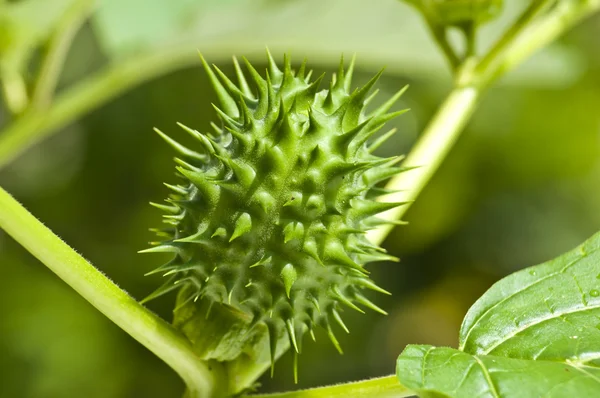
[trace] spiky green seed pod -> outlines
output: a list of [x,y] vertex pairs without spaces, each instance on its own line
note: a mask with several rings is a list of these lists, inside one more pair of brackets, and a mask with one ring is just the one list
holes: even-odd
[[387,293],[371,280],[363,266],[366,262],[395,259],[365,239],[364,232],[384,222],[375,215],[399,204],[374,201],[384,191],[375,189],[375,185],[403,170],[395,165],[400,158],[381,158],[372,154],[373,147],[382,141],[371,142],[371,138],[385,123],[403,112],[387,113],[404,90],[370,113],[365,111],[368,93],[379,78],[379,73],[362,88],[350,91],[354,61],[346,71],[343,62],[326,90],[318,90],[324,76],[311,81],[303,63],[297,71],[292,70],[289,58],[285,58],[283,71],[279,69],[270,55],[265,79],[246,61],[250,84],[235,61],[238,84],[233,83],[215,66],[214,71],[202,60],[222,106],[216,110],[222,125],[207,135],[180,124],[197,142],[194,148],[184,147],[162,133],[157,132],[179,152],[177,171],[182,183],[168,186],[172,191],[165,205],[156,205],[167,213],[163,218],[170,227],[159,232],[165,239],[147,252],[174,252],[173,260],[159,268],[170,279],[154,296],[182,287],[181,305],[198,300],[204,303],[224,303],[247,315],[250,320],[243,330],[266,324],[271,341],[272,358],[279,335],[286,332],[293,350],[299,352],[303,334],[319,325],[325,329],[336,347],[341,351],[332,329],[334,323],[347,330],[340,315],[345,307],[362,312],[361,306],[386,313],[365,297],[364,289]]
[[503,0],[404,0],[416,7],[430,19],[441,25],[458,26],[463,26],[469,23],[474,23],[477,25],[484,23],[497,17],[501,12],[503,5]]

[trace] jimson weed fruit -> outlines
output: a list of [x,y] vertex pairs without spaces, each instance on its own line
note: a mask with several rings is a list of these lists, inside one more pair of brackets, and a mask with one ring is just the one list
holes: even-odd
[[[248,80],[235,60],[237,83],[232,82],[221,70],[203,63],[220,102],[216,110],[219,120],[211,133],[202,133],[184,125],[179,125],[195,138],[195,146],[184,147],[163,133],[158,132],[181,156],[176,159],[179,184],[168,185],[171,191],[165,205],[155,205],[163,210],[167,227],[156,231],[161,238],[148,252],[171,252],[175,256],[158,270],[169,279],[152,297],[179,288],[178,308],[192,304],[207,309],[201,316],[210,323],[212,305],[226,306],[244,315],[247,322],[242,331],[246,336],[259,326],[268,332],[273,359],[280,336],[286,334],[295,352],[300,352],[303,335],[319,326],[325,329],[334,345],[341,351],[331,324],[347,330],[341,315],[344,309],[362,311],[361,306],[385,313],[365,296],[366,289],[386,293],[373,282],[364,266],[367,262],[395,259],[365,238],[365,232],[384,222],[376,215],[400,204],[379,202],[374,199],[387,192],[377,184],[402,171],[397,165],[400,157],[382,158],[371,153],[393,132],[373,138],[386,122],[404,112],[388,112],[404,90],[371,112],[365,109],[371,89],[379,78],[380,72],[362,88],[350,90],[354,62],[345,70],[343,59],[327,89],[319,89],[324,76],[312,80],[305,63],[294,71],[287,56],[281,71],[269,54],[265,77],[246,61]],[[235,353],[221,351],[211,357],[221,360],[234,359]],[[185,324],[176,317],[175,324]]]

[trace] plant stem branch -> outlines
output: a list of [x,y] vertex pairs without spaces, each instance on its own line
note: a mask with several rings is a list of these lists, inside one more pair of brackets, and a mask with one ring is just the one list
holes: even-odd
[[426,18],[426,23],[431,33],[434,40],[438,46],[442,51],[452,71],[459,67],[460,63],[459,57],[457,56],[455,51],[450,44],[447,39],[446,34],[446,30],[444,27],[434,24],[430,19]]
[[7,108],[10,112],[16,115],[24,111],[28,104],[29,100],[26,85],[22,75],[18,71],[11,69],[2,71],[0,75],[1,81],[2,91]]
[[[552,41],[557,37],[582,19],[592,14],[600,9],[600,0],[560,0],[542,17],[540,13],[542,9],[550,4],[551,0],[536,0],[523,14],[482,60],[471,69],[458,74],[456,79],[458,86],[450,94],[426,128],[423,134],[405,160],[402,166],[418,168],[400,174],[389,181],[386,188],[400,192],[382,197],[382,201],[399,202],[409,202],[401,206],[381,214],[381,218],[392,221],[401,218],[429,181],[458,138],[477,105],[478,100],[489,85],[522,62],[534,52]],[[366,235],[373,243],[381,243],[394,227],[389,223],[371,231]],[[463,67],[468,67],[468,58]]]
[[215,385],[218,380],[218,369],[209,370],[205,363],[199,360],[193,352],[189,341],[176,331],[167,323],[141,305],[100,272],[53,233],[4,190],[0,187],[0,227],[68,284],[95,307],[139,342],[145,346],[175,370],[182,378],[193,393],[192,397],[212,397],[215,392]]
[[[380,214],[378,217],[388,220],[399,220],[408,209],[410,204],[418,196],[435,172],[460,135],[464,126],[476,107],[480,92],[476,87],[469,86],[455,88],[441,106],[429,124],[420,138],[403,163],[403,167],[417,167],[399,174],[390,180],[386,187],[402,191],[383,196],[381,201],[390,202],[409,202],[401,206]],[[393,224],[386,224],[367,233],[367,238],[372,242],[380,244],[392,229]]]
[[34,87],[30,106],[33,108],[44,108],[50,105],[54,91],[57,85],[64,62],[71,44],[76,34],[86,18],[92,6],[93,2],[77,2],[67,13],[62,19],[49,41],[41,67]]
[[[497,61],[490,63],[486,70],[482,70],[486,75],[484,80],[493,81],[519,65],[533,53],[553,41],[562,34],[583,19],[592,15],[600,10],[600,0],[563,0],[554,5],[551,10],[538,21],[527,29],[523,29],[519,35],[515,35],[514,39],[506,44],[506,47],[501,56],[497,56]],[[544,3],[548,3],[548,1],[540,1]]]
[[248,396],[248,398],[346,398],[350,397],[373,398],[394,398],[409,397],[416,394],[400,384],[396,376],[394,375],[384,377],[349,383],[303,390],[281,393],[254,395]]
[[477,71],[484,71],[490,68],[490,65],[498,60],[506,49],[521,33],[529,27],[532,21],[544,7],[548,6],[549,0],[534,0],[523,12],[513,24],[491,48],[481,60],[477,67]]
[[148,80],[168,71],[189,63],[197,56],[186,47],[190,56],[182,57],[182,48],[177,48],[157,53],[153,53],[107,68],[103,71],[79,83],[73,88],[58,97],[51,108],[24,114],[0,133],[0,169],[17,157],[28,148],[50,135],[54,131],[105,102]]

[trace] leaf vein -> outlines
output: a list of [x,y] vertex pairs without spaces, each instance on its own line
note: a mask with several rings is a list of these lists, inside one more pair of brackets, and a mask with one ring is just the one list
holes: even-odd
[[569,310],[561,312],[556,315],[552,314],[548,317],[543,317],[536,320],[514,331],[506,336],[481,353],[484,355],[488,355],[495,349],[502,344],[524,331],[532,327],[548,321],[560,318],[566,321],[563,315],[568,315],[577,313],[583,311],[598,309],[600,309],[600,303],[596,304],[596,305],[580,307],[575,310]]
[[495,398],[500,398],[495,386],[487,369],[485,366],[477,356],[473,356],[473,357],[477,362],[481,368],[483,372],[485,378],[490,388],[490,390]]
[[463,351],[471,333],[484,317],[494,309],[510,299],[524,292],[542,282],[564,272],[579,262],[579,261],[600,250],[600,248],[597,248],[589,252],[581,252],[577,258],[567,264],[558,271],[553,272],[537,280],[517,291],[503,298],[490,307],[477,317],[467,332],[465,338],[459,345],[459,349]]

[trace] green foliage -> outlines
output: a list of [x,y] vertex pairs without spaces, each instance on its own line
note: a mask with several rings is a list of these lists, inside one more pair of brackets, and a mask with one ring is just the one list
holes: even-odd
[[[155,0],[143,14],[139,12],[140,7],[145,7],[143,0],[103,0],[90,20],[104,53],[115,62],[144,53],[165,53],[165,57],[173,57],[173,46],[178,47],[187,60],[186,65],[195,65],[196,60],[189,48],[201,48],[204,55],[214,62],[229,61],[231,54],[247,54],[254,62],[258,62],[266,44],[274,52],[289,52],[307,57],[314,66],[336,68],[338,53],[360,53],[362,67],[373,71],[386,64],[386,76],[400,76],[444,82],[448,75],[446,66],[419,19],[406,4],[390,0],[367,4],[362,0],[290,0],[286,1],[248,0]],[[577,50],[558,43],[553,43],[498,83],[548,87],[569,83],[582,71]],[[478,42],[483,46],[488,46],[501,35],[522,7],[519,0],[505,4],[505,11],[499,18],[478,33]],[[330,13],[335,9],[335,17]],[[365,18],[366,9],[369,17]]]
[[584,367],[566,362],[544,361],[533,361],[485,355],[473,355],[454,349],[419,345],[407,347],[398,360],[398,377],[403,385],[417,392],[420,398],[470,398],[479,396],[484,397],[533,397],[556,398],[570,397],[591,398],[596,397],[600,388],[600,369],[593,367]]
[[485,394],[492,396],[537,396],[560,397],[569,396],[594,397],[600,389],[599,349],[600,340],[600,233],[579,247],[549,262],[514,273],[495,284],[476,302],[465,317],[460,334],[460,350],[422,346],[410,346],[399,356],[397,371],[400,382],[409,388],[422,392],[425,397],[441,393],[451,397],[469,397]]
[[235,357],[236,340],[253,339],[255,325],[267,325],[273,361],[281,335],[286,333],[295,352],[300,352],[303,335],[318,326],[324,327],[337,350],[342,351],[331,326],[335,324],[348,331],[341,317],[344,307],[360,311],[359,305],[385,313],[362,294],[365,288],[386,293],[371,281],[363,265],[369,262],[396,259],[366,239],[365,232],[383,223],[376,215],[400,204],[375,202],[378,196],[387,192],[374,186],[403,170],[394,166],[401,157],[383,158],[371,154],[374,147],[382,143],[371,139],[384,123],[404,112],[387,113],[405,89],[371,112],[365,110],[370,90],[380,77],[379,73],[362,88],[350,91],[354,60],[346,71],[342,61],[327,90],[318,90],[324,76],[311,81],[304,62],[296,72],[287,57],[281,72],[269,54],[267,75],[264,79],[247,61],[250,85],[236,62],[237,86],[215,66],[213,71],[203,63],[221,102],[221,108],[216,108],[222,127],[214,126],[214,133],[205,134],[181,125],[196,141],[194,148],[187,148],[158,132],[179,154],[177,172],[183,183],[168,186],[172,192],[165,205],[155,205],[167,213],[164,218],[169,227],[158,231],[163,240],[145,252],[170,252],[175,254],[173,260],[156,270],[169,278],[152,297],[184,287],[178,299],[180,311],[176,311],[175,325],[185,323],[188,336],[195,333],[187,307],[204,306],[210,324],[212,304],[232,306],[250,318],[240,327],[226,321],[221,330],[239,328],[244,331],[224,340],[225,351],[216,348],[200,349],[207,359],[229,360]]

